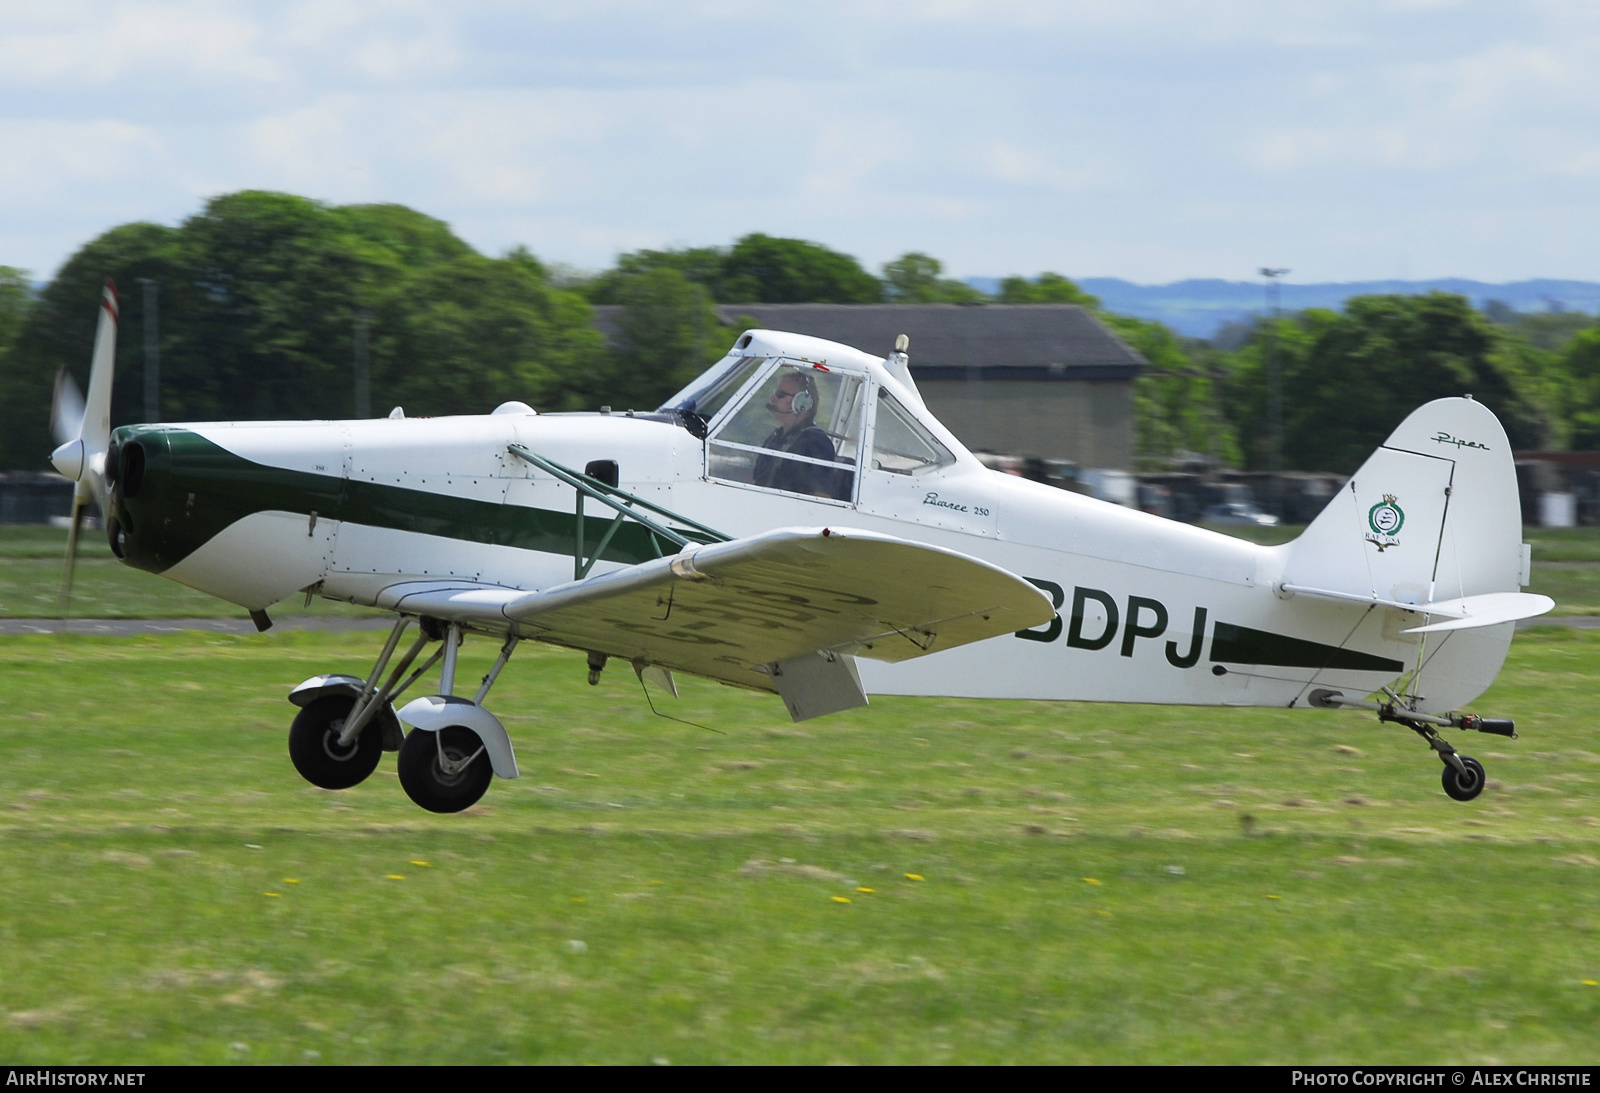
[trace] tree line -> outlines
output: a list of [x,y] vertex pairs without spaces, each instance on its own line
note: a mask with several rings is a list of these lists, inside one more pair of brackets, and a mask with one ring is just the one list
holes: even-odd
[[[218,197],[177,227],[137,222],[111,229],[76,252],[49,283],[36,290],[20,270],[0,269],[0,467],[36,469],[46,465],[50,392],[63,364],[85,384],[101,281],[116,279],[122,302],[113,422],[143,421],[144,279],[156,282],[162,420],[340,418],[358,410],[352,363],[364,338],[373,412],[402,404],[410,414],[474,413],[515,398],[548,410],[654,406],[724,353],[742,324],[724,325],[713,307],[746,303],[1069,303],[1088,308],[1151,363],[1135,390],[1137,459],[1144,470],[1171,467],[1195,452],[1232,466],[1265,468],[1271,457],[1267,390],[1272,369],[1281,377],[1283,466],[1350,471],[1416,405],[1431,398],[1470,392],[1499,414],[1517,447],[1600,447],[1600,326],[1589,315],[1530,316],[1492,307],[1481,313],[1458,295],[1376,296],[1352,299],[1341,311],[1312,310],[1259,322],[1212,342],[1180,337],[1161,324],[1109,312],[1071,280],[1056,273],[1007,277],[992,296],[946,276],[938,259],[908,252],[871,274],[856,258],[814,243],[754,233],[727,246],[633,251],[594,277],[547,265],[521,247],[495,259],[481,255],[435,219],[399,205],[334,206],[282,193],[244,192]],[[609,345],[593,325],[593,305],[618,305],[617,338]]]

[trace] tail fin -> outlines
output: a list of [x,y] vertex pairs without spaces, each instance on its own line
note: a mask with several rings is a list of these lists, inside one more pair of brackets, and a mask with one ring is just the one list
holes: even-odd
[[1330,590],[1384,602],[1419,604],[1477,595],[1518,591],[1522,566],[1520,506],[1511,447],[1497,418],[1485,406],[1466,397],[1433,400],[1410,414],[1292,546],[1284,577],[1285,584]]
[[1287,592],[1394,607],[1408,605],[1425,609],[1421,615],[1398,615],[1394,629],[1417,634],[1424,623],[1461,619],[1428,628],[1453,630],[1428,649],[1428,707],[1453,708],[1482,692],[1497,672],[1510,642],[1513,619],[1544,613],[1554,604],[1545,597],[1517,594],[1524,578],[1521,514],[1513,457],[1505,432],[1493,412],[1468,397],[1433,400],[1410,414],[1289,548],[1281,584]]

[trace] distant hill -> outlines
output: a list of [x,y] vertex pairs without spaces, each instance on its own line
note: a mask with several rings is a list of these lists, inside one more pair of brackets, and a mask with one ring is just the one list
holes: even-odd
[[[1114,278],[1074,279],[1085,290],[1099,297],[1107,310],[1162,322],[1180,333],[1195,337],[1211,337],[1227,322],[1249,322],[1266,308],[1265,291],[1262,282],[1195,279],[1160,285],[1141,285]],[[1281,288],[1281,305],[1286,312],[1316,307],[1337,309],[1349,297],[1373,294],[1416,294],[1439,290],[1466,296],[1479,308],[1496,299],[1519,311],[1540,312],[1556,310],[1600,312],[1600,282],[1540,279],[1493,285],[1465,279],[1451,278],[1421,281],[1386,280],[1361,282],[1306,284],[1284,283]],[[966,283],[991,294],[999,291],[1000,278],[966,278]]]

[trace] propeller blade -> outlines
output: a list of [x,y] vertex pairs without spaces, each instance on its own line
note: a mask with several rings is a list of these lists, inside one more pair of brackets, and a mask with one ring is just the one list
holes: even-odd
[[80,438],[84,416],[84,402],[82,394],[64,365],[57,374],[52,402],[51,425],[52,434],[58,445],[64,445]]
[[119,308],[115,283],[108,279],[103,289],[95,339],[87,398],[81,395],[64,367],[58,374],[53,398],[51,428],[59,445],[50,458],[59,471],[76,482],[60,596],[60,610],[64,616],[69,608],[79,539],[84,515],[92,499],[98,501],[103,513],[106,509],[108,488],[105,477],[105,459],[110,441],[110,412]]
[[94,346],[88,392],[86,396],[81,434],[90,452],[104,452],[109,444],[110,427],[109,422],[119,311],[118,299],[114,283],[108,279],[102,291],[101,307]]
[[68,613],[78,545],[83,517],[87,510],[88,500],[79,496],[75,492],[73,508],[70,524],[63,577],[59,600],[59,613],[64,618]]

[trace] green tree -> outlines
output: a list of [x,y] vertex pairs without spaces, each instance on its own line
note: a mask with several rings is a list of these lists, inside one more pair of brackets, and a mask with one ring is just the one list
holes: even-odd
[[1428,400],[1471,393],[1499,416],[1516,448],[1540,446],[1552,432],[1551,416],[1542,399],[1542,383],[1512,342],[1461,297],[1438,292],[1417,296],[1384,295],[1352,298],[1342,313],[1314,310],[1280,321],[1259,324],[1249,344],[1227,358],[1227,405],[1249,467],[1264,468],[1268,461],[1267,378],[1269,354],[1276,353],[1282,377],[1284,466],[1293,469],[1353,472],[1407,414]]
[[910,252],[882,266],[886,297],[893,303],[980,303],[988,299],[987,295],[963,282],[942,278],[943,266],[938,260],[920,252]]
[[717,299],[729,248],[704,247],[676,250],[643,250],[620,255],[616,266],[589,281],[584,287],[583,292],[594,304],[622,305],[623,286],[633,277],[659,270],[671,270],[681,275],[685,280],[704,287],[713,298]]
[[722,356],[738,332],[724,325],[714,311],[710,292],[674,268],[658,268],[629,275],[620,281],[615,299],[621,305],[618,343],[613,348],[611,367],[605,375],[605,389],[594,391],[594,400],[622,407],[653,409]]
[[1099,298],[1085,292],[1071,280],[1056,273],[1046,272],[1031,280],[1020,276],[1006,277],[1001,284],[999,302],[1009,304],[1074,304],[1091,309],[1099,309],[1100,303]]
[[0,265],[0,351],[9,346],[20,331],[28,310],[33,301],[33,290],[25,271]]
[[0,392],[4,392],[6,379],[11,374],[7,364],[7,355],[13,343],[21,333],[29,310],[34,301],[34,293],[25,271],[0,265]]
[[445,414],[484,413],[503,402],[517,400],[548,409],[562,409],[582,386],[581,376],[602,357],[601,336],[590,326],[588,305],[574,294],[550,288],[542,278],[542,267],[523,251],[496,261],[471,252],[417,271],[385,292],[373,316],[372,370],[375,412],[382,403],[400,404],[412,413]]
[[84,390],[99,313],[98,304],[104,282],[112,278],[121,290],[121,318],[117,342],[118,373],[113,390],[112,417],[114,424],[142,419],[142,295],[138,290],[138,277],[168,278],[174,267],[176,230],[158,225],[137,222],[112,229],[76,252],[26,309],[0,372],[0,467],[48,469],[48,456],[55,444],[49,433],[50,402],[56,373],[65,365]]
[[754,233],[737,240],[732,246],[657,251],[643,250],[619,256],[616,267],[589,282],[583,291],[596,304],[623,304],[624,286],[631,277],[657,270],[672,270],[691,282],[704,287],[716,303],[795,303],[799,302],[882,303],[884,286],[854,258],[815,243]]
[[1135,458],[1140,470],[1164,470],[1172,468],[1179,453],[1190,452],[1206,455],[1226,465],[1236,465],[1240,455],[1232,424],[1220,406],[1218,381],[1197,345],[1188,345],[1163,323],[1104,312],[1097,317],[1150,364],[1148,369],[1134,382]]
[[1594,450],[1600,447],[1600,326],[1591,326],[1574,335],[1561,351],[1560,366],[1567,380],[1568,401],[1564,402],[1570,416],[1570,445],[1577,450]]
[[7,466],[41,466],[52,445],[46,435],[53,375],[64,364],[85,384],[102,280],[113,277],[124,292],[112,415],[115,423],[140,420],[142,413],[143,276],[159,280],[163,418],[168,420],[341,417],[354,412],[353,352],[358,312],[371,316],[370,364],[374,405],[401,401],[411,413],[481,412],[508,398],[564,407],[589,385],[606,358],[586,301],[575,292],[554,287],[543,264],[521,248],[497,260],[478,255],[437,220],[397,205],[335,207],[290,195],[250,191],[219,197],[177,228],[138,223],[113,229],[75,253],[30,309],[4,369],[0,457]]
[[775,237],[757,233],[740,238],[726,254],[715,295],[721,303],[877,303],[883,300],[883,286],[852,257],[812,242]]

